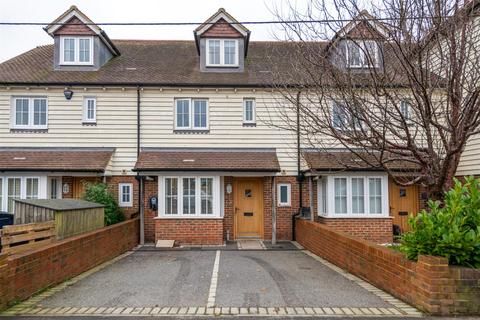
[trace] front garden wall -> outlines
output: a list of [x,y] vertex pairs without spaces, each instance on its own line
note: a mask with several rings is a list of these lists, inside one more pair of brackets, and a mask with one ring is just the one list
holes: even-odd
[[439,315],[472,314],[480,314],[480,270],[448,266],[447,258],[427,256],[420,256],[417,262],[409,261],[400,253],[364,240],[355,238],[346,234],[333,230],[329,227],[315,222],[304,220],[296,220],[296,227],[297,241],[308,250],[401,299],[428,313]]

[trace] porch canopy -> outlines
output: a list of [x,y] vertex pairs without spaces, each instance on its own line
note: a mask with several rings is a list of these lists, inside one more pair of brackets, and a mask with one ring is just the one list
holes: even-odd
[[[308,167],[306,171],[311,173],[318,172],[353,171],[386,171],[379,162],[378,155],[372,152],[358,151],[344,149],[302,149],[302,155]],[[405,158],[391,157],[385,156],[383,160],[385,164],[390,171],[395,171],[401,173],[414,173],[420,171],[420,166],[412,160]]]
[[276,149],[272,148],[143,148],[133,171],[142,172],[186,171],[230,172],[281,172],[276,153]]
[[32,148],[10,147],[12,148],[0,148],[0,172],[12,171],[55,172],[83,172],[104,173],[115,150],[115,148]]

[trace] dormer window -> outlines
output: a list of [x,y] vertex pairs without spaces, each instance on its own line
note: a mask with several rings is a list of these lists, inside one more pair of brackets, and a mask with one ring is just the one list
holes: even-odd
[[352,68],[359,68],[378,67],[379,63],[379,51],[377,43],[374,41],[348,40],[345,47],[346,53],[346,59],[347,67]]
[[68,65],[93,65],[93,37],[73,37],[67,36],[65,37],[60,37],[60,50],[61,64]]
[[207,39],[207,66],[232,67],[237,67],[239,63],[238,60],[238,39]]

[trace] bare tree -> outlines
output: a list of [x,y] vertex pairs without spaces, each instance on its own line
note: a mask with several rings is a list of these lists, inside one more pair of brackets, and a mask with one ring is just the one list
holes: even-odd
[[[305,146],[326,150],[333,148],[346,148],[371,167],[382,167],[401,185],[420,183],[426,186],[432,198],[440,198],[444,190],[449,189],[468,139],[479,132],[480,120],[479,82],[480,78],[478,34],[480,30],[472,23],[475,14],[476,0],[465,3],[461,0],[384,0],[366,3],[356,0],[312,0],[304,9],[287,2],[273,10],[282,23],[281,31],[275,35],[289,42],[289,56],[273,73],[272,79],[275,89],[286,103],[281,103],[272,111],[285,118],[283,129],[297,131],[295,116],[298,107],[300,114],[300,130]],[[394,171],[395,163],[403,163],[404,175]],[[406,174],[412,168],[420,168],[419,174]]]

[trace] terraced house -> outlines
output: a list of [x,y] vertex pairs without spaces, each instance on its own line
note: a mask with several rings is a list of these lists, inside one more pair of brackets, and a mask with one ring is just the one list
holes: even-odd
[[[227,240],[247,237],[279,240],[292,238],[292,217],[306,206],[320,222],[377,242],[387,242],[392,240],[392,224],[404,225],[406,213],[418,211],[422,198],[419,186],[400,187],[391,181],[386,172],[356,165],[354,156],[340,149],[327,153],[302,147],[302,138],[292,131],[280,129],[283,118],[274,113],[280,98],[274,91],[275,79],[272,70],[290,67],[284,60],[295,53],[289,42],[250,42],[250,31],[221,9],[194,30],[194,39],[186,41],[111,40],[104,31],[77,8],[73,6],[44,29],[53,39],[53,44],[35,48],[0,65],[0,209],[12,212],[14,198],[81,198],[86,182],[107,182],[127,216],[140,214],[143,218],[144,236],[147,243],[166,238],[184,244],[219,244]],[[354,163],[348,170],[339,166],[332,153]],[[352,65],[363,61],[359,50],[352,61]],[[381,66],[381,47],[375,47],[377,61]],[[473,173],[467,164],[462,171]]]

